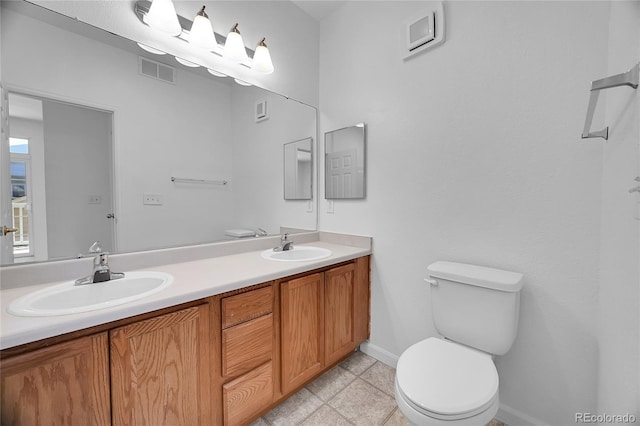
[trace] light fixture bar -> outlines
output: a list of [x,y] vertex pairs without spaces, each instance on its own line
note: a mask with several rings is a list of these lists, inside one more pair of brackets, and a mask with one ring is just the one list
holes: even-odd
[[[151,5],[151,1],[144,0],[140,0],[135,3],[134,11],[143,24],[147,25],[144,20],[144,16],[148,13]],[[183,40],[187,41],[184,35],[189,33],[193,23],[192,21],[180,15],[177,15],[178,20],[183,31],[181,36],[177,37]],[[219,46],[224,46],[226,41],[226,37],[214,31],[214,35]],[[252,48],[245,47],[249,58],[253,59],[255,52]],[[219,56],[222,56],[222,51],[213,51],[213,53]],[[244,63],[241,65],[250,66]]]

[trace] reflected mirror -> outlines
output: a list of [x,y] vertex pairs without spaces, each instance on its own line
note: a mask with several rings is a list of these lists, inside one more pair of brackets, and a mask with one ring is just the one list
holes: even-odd
[[313,171],[312,138],[305,139],[284,144],[284,196],[285,200],[308,200],[312,199],[312,176]]
[[[30,3],[13,1],[1,3],[2,85],[8,101],[7,135],[15,139],[16,150],[27,141],[31,152],[0,153],[3,158],[11,157],[11,167],[0,164],[0,181],[12,183],[11,197],[3,197],[0,208],[14,211],[14,221],[23,231],[15,234],[13,252],[3,252],[1,264],[78,257],[97,239],[111,253],[187,245],[232,239],[224,231],[241,229],[252,238],[258,227],[277,235],[281,227],[316,230],[316,206],[285,201],[283,194],[282,142],[305,140],[317,134],[315,108],[260,88],[240,86],[228,77],[214,77],[204,68],[187,68],[168,55],[154,55],[141,49],[136,43]],[[257,120],[255,105],[260,100],[270,112],[266,119]],[[25,103],[40,112],[40,116],[25,116]],[[88,127],[88,121],[95,122],[98,130]]]
[[365,147],[366,135],[364,122],[352,126],[325,133],[325,199],[350,199],[365,198]]

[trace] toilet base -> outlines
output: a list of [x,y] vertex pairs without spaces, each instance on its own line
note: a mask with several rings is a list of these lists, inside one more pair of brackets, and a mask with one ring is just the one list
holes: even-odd
[[499,408],[499,397],[496,398],[493,404],[484,411],[466,419],[450,420],[437,419],[429,417],[409,405],[399,393],[397,387],[397,382],[395,388],[395,397],[398,407],[412,426],[484,426],[492,420],[496,414]]

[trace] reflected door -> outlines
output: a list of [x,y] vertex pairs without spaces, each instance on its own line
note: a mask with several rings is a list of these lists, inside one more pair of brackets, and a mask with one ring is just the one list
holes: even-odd
[[355,163],[356,149],[330,153],[326,155],[328,179],[331,198],[351,198],[355,195],[353,190],[354,184],[354,176],[356,173]]
[[[112,155],[112,113],[59,101],[20,94],[11,92],[7,97],[8,116],[6,122],[8,139],[9,161],[8,167],[3,155],[2,181],[9,183],[8,193],[2,195],[3,208],[9,207],[9,226],[15,229],[11,239],[12,247],[3,247],[2,264],[74,257],[86,253],[93,242],[99,240],[106,251],[116,251],[113,212]],[[8,238],[2,238],[5,245]]]
[[4,232],[4,228],[13,228],[12,223],[11,199],[9,138],[8,95],[4,88],[0,82],[0,95],[1,99],[0,110],[1,125],[0,138],[0,264],[8,264],[13,263],[13,243],[11,233]]

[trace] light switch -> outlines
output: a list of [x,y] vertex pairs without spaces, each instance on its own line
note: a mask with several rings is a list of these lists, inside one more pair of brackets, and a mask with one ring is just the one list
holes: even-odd
[[146,205],[163,205],[163,197],[161,194],[153,193],[144,193],[143,196],[143,204]]

